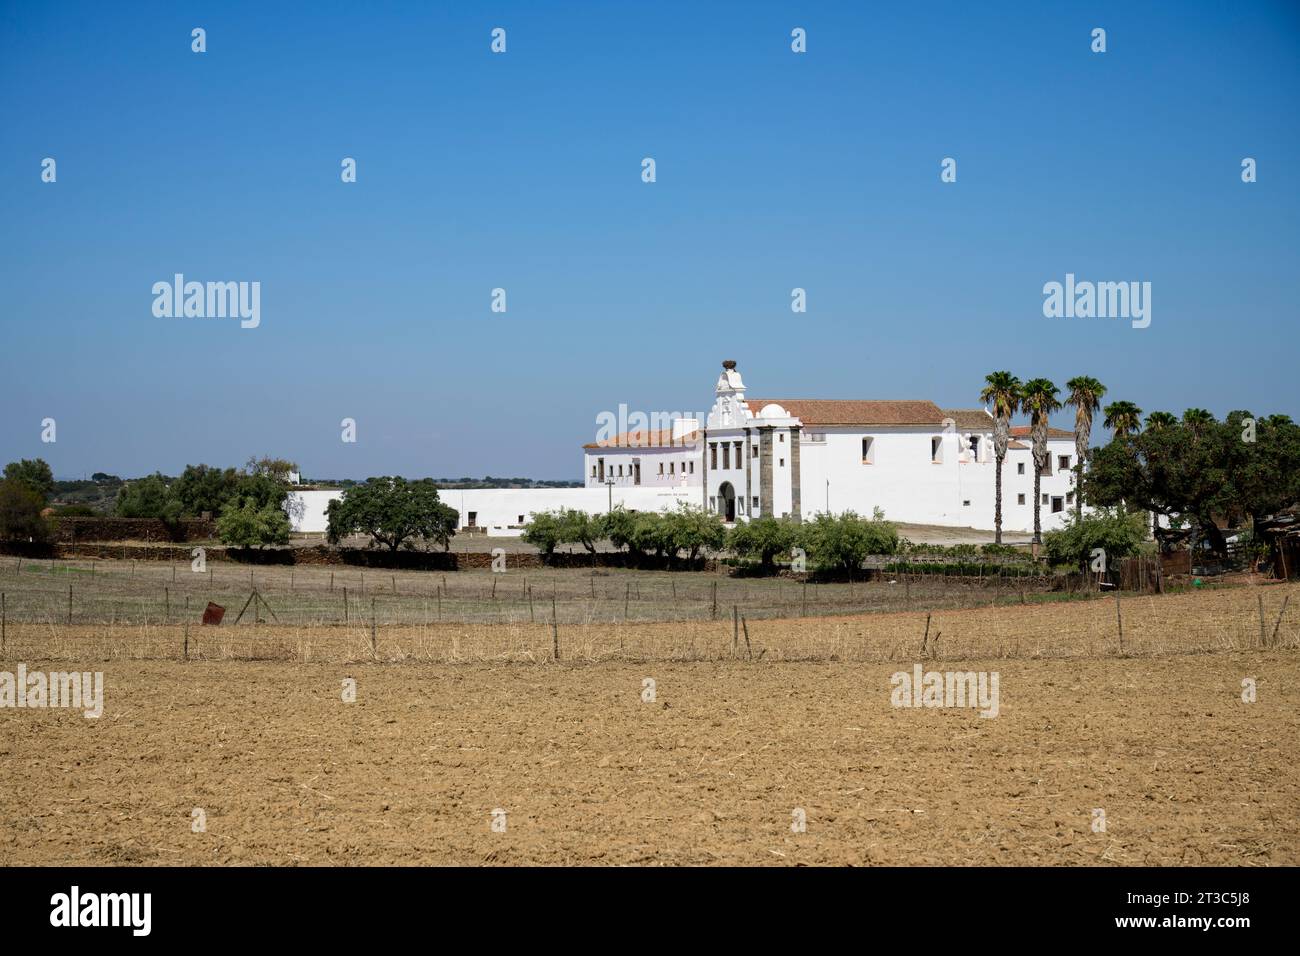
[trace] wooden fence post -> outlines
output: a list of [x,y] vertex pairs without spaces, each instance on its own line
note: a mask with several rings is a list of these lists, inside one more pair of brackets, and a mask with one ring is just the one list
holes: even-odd
[[189,623],[189,598],[187,594],[185,601],[184,628],[183,658],[186,662],[188,659],[188,645]]
[[349,622],[349,614],[348,591],[347,587],[345,585],[342,590],[343,592],[343,598],[344,620],[346,626]]
[[738,606],[733,604],[733,633],[732,654],[734,659],[738,651],[739,631],[739,621]]
[[717,615],[717,583],[715,580],[712,584],[712,606],[711,615],[712,619],[716,619]]
[[1261,648],[1266,646],[1266,626],[1262,594],[1257,594],[1259,618],[1259,630],[1260,636],[1259,645]]
[[372,597],[371,641],[372,657],[377,659],[377,639],[376,628],[377,630],[376,619],[375,598]]
[[553,652],[554,660],[558,661],[560,658],[560,651],[558,637],[558,623],[555,594],[553,593],[552,603],[553,607],[552,627],[553,631]]
[[71,626],[72,620],[73,596],[73,586],[71,580],[69,581],[68,596],[68,601],[67,624]]
[[1123,630],[1122,619],[1121,600],[1120,593],[1117,591],[1115,595],[1116,602],[1117,624],[1118,631],[1119,651],[1121,657],[1124,653],[1123,644]]
[[535,623],[533,599],[531,585],[526,590],[529,607],[530,617],[530,623]]

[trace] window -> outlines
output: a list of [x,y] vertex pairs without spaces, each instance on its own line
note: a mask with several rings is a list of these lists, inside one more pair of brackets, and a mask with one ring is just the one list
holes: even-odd
[[467,518],[468,524],[467,526],[472,528],[477,526],[477,512],[473,511],[470,511]]
[[1025,463],[1020,461],[1017,465],[1017,475],[1025,475]]
[[785,465],[785,459],[780,457],[779,462],[779,467],[784,467]]
[[664,473],[664,465],[661,461],[658,466],[658,474],[662,476]]
[[710,510],[716,510],[717,504],[717,500],[716,496],[711,496],[709,500],[710,500]]
[[864,437],[861,441],[862,450],[861,459],[862,463],[873,463],[874,459],[874,440],[870,437]]
[[710,443],[710,468],[717,469],[717,443],[715,442]]
[[1050,455],[1048,455],[1045,460],[1043,466],[1042,475],[1049,476],[1052,474],[1052,459]]
[[[668,462],[668,471],[669,475],[673,475],[675,472],[675,462]],[[661,472],[662,470],[662,464],[661,466]]]
[[598,458],[598,478],[602,483],[605,479],[605,460],[602,458]]
[[1041,495],[1041,503],[1046,506],[1049,502],[1049,496],[1046,492]]
[[968,436],[968,444],[970,452],[970,456],[973,461],[980,461],[980,436],[972,434]]
[[722,445],[722,468],[725,470],[730,468],[730,458],[731,444],[723,442]]
[[624,467],[621,463],[618,467],[618,477],[623,477],[623,467]]
[[1070,467],[1070,456],[1066,455],[1060,455],[1058,458],[1058,469],[1061,471],[1067,471]]
[[525,524],[525,515],[519,514],[517,520],[517,525],[521,525]]
[[752,496],[752,508],[756,510],[759,506],[759,500],[758,496]]
[[596,465],[593,464],[591,467],[591,477],[596,477],[597,471]]
[[734,447],[734,454],[736,467],[740,469],[742,462],[742,442],[737,441],[733,443]]
[[1026,494],[1018,494],[1017,499],[1017,505],[1026,505]]
[[757,458],[759,453],[759,446],[755,444],[752,448],[751,458]]
[[932,463],[942,463],[942,437],[932,437],[931,442],[931,459]]
[[694,463],[693,461],[689,463],[689,469],[691,474],[694,474]]
[[1064,511],[1064,499],[1060,496],[1053,496],[1051,499],[1051,513],[1058,513]]
[[779,441],[784,444],[785,438],[785,434],[780,432],[779,437]]
[[969,507],[971,503],[970,500],[963,500],[963,506],[965,507]]
[[1068,492],[1065,497],[1066,505],[1073,504],[1074,494],[1073,492]]

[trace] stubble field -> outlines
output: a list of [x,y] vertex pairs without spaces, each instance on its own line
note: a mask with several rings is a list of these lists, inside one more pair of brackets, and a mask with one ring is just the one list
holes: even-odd
[[[372,651],[368,628],[245,628],[224,655],[207,632],[188,663],[174,658],[179,629],[93,626],[56,633],[49,624],[11,624],[1,668],[103,670],[105,711],[98,721],[64,710],[0,710],[0,864],[911,864],[1294,865],[1300,862],[1300,617],[1294,585],[1130,599],[1122,604],[1126,648],[1118,650],[1116,608],[1110,600],[933,613],[927,638],[923,611],[761,622],[733,649],[731,621],[560,626],[561,660],[549,660],[554,635],[549,626],[453,625],[381,629]],[[913,668],[999,673],[999,714],[990,720],[971,708],[915,709],[891,706],[891,675]],[[1257,607],[1263,595],[1267,628],[1261,647]],[[1273,621],[1287,595],[1293,596],[1272,640]],[[1247,678],[1258,695],[1252,704],[1241,700]],[[355,681],[355,702],[342,699],[348,679]]]

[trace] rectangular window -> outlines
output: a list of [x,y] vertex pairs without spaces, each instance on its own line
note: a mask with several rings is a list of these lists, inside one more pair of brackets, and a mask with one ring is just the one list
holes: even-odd
[[675,474],[675,462],[669,462],[668,471],[669,475]]
[[742,456],[742,442],[737,441],[733,443],[734,447],[734,458],[737,468],[741,468],[743,459]]
[[598,480],[602,482],[605,480],[605,460],[602,458],[598,458]]
[[1074,494],[1073,492],[1069,492],[1065,497],[1067,505],[1073,504]]
[[658,468],[658,474],[662,476],[664,473],[664,463],[659,461]]
[[942,437],[932,437],[931,442],[931,457],[932,463],[942,463]]
[[785,438],[785,434],[780,432],[779,437],[779,441],[784,444]]
[[1020,461],[1017,465],[1017,475],[1025,475],[1025,463]]
[[525,517],[523,514],[519,514],[517,520],[517,525],[521,525],[525,524]]
[[1041,495],[1041,503],[1046,506],[1049,502],[1049,496],[1046,492]]
[[597,473],[597,469],[595,465],[591,465],[591,477],[596,477]]
[[689,464],[689,470],[691,474],[694,474],[694,463],[692,460]]
[[468,514],[468,527],[472,528],[477,526],[477,512],[471,510]]
[[1060,496],[1054,496],[1051,500],[1051,513],[1058,513],[1064,511],[1064,499]]
[[980,439],[978,435],[969,435],[968,440],[971,460],[978,462],[980,459],[979,453],[980,449]]
[[756,510],[759,506],[759,500],[758,496],[752,496],[752,508]]
[[1058,456],[1058,469],[1061,471],[1068,471],[1070,467],[1070,456],[1066,455]]
[[1017,497],[1017,504],[1022,505],[1026,505],[1026,494],[1019,494]]
[[785,465],[785,459],[780,457],[779,462],[779,467],[784,467]]
[[862,463],[873,463],[874,443],[873,438],[865,437],[861,441],[862,450],[861,459]]
[[963,500],[963,506],[968,508],[971,504],[970,500]]
[[716,470],[717,468],[717,443],[713,441],[710,445],[710,467]]
[[730,469],[730,444],[724,442],[722,445],[722,468],[725,470]]
[[621,463],[618,467],[618,477],[623,477],[624,471],[624,467]]
[[752,448],[751,458],[757,458],[759,453],[759,447],[756,443]]

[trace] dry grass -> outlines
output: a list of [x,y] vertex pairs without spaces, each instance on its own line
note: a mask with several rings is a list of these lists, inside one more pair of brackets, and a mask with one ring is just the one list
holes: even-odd
[[[738,657],[762,661],[884,661],[925,659],[1155,657],[1300,645],[1300,585],[1280,585],[1263,588],[1232,588],[1158,596],[1123,596],[1118,603],[1123,623],[1122,647],[1115,598],[1040,604],[747,621],[749,646],[728,615],[713,622],[560,623],[557,630],[562,661],[721,661]],[[365,623],[349,626],[323,625],[188,627],[188,655],[192,660],[379,661],[544,663],[553,660],[554,631],[550,623],[379,625]],[[65,660],[178,659],[184,654],[186,626],[179,624],[82,625],[25,622],[8,624],[6,659]],[[1293,597],[1279,623],[1278,616],[1287,595]],[[1259,597],[1264,603],[1263,641],[1259,613]]]

